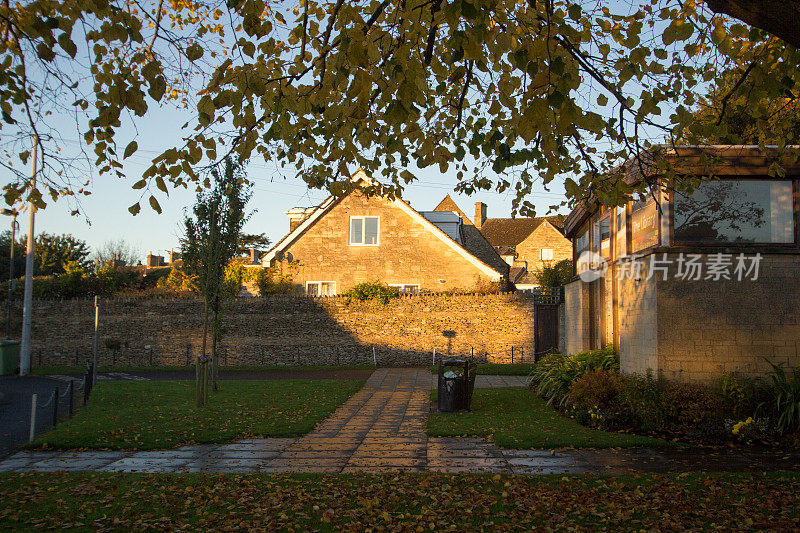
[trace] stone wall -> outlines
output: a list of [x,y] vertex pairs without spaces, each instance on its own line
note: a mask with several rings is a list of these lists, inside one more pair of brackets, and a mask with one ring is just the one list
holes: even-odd
[[563,338],[561,345],[562,353],[574,354],[589,348],[589,299],[588,295],[589,285],[579,280],[577,280],[565,285],[564,291],[563,318],[560,323],[560,328]]
[[[322,298],[288,297],[242,298],[229,302],[225,322],[226,333],[222,346],[222,363],[230,365],[353,364],[372,363],[373,346],[380,365],[430,364],[433,348],[438,354],[471,355],[494,362],[510,362],[513,346],[515,362],[533,355],[533,297],[520,293],[489,295],[428,295],[400,298],[385,304],[374,302],[350,302],[344,297]],[[100,351],[102,365],[185,365],[200,353],[202,326],[202,302],[190,299],[106,299],[101,302]],[[84,364],[91,355],[94,314],[92,300],[52,301],[34,301],[32,349],[33,365],[63,365]],[[107,345],[107,341],[119,341],[120,349],[112,352]],[[19,304],[14,317],[22,316]]]
[[[710,381],[725,373],[736,373],[753,376],[762,375],[771,369],[767,360],[791,367],[800,366],[800,255],[789,253],[762,253],[758,280],[683,280],[677,278],[678,252],[666,252],[666,258],[672,264],[664,280],[662,272],[648,279],[648,267],[652,252],[641,257],[642,269],[638,279],[625,279],[618,282],[618,298],[619,350],[621,367],[624,372],[643,373],[650,371],[670,379],[685,381]],[[567,354],[590,348],[586,318],[589,311],[589,285],[576,280],[565,287],[565,344]],[[658,261],[664,260],[663,251],[657,251]],[[701,263],[708,262],[708,255],[701,254]]]
[[658,369],[668,378],[709,381],[724,372],[735,372],[750,375],[762,374],[771,369],[766,359],[792,367],[800,365],[800,254],[767,254],[762,256],[757,280],[681,281],[674,278],[677,254],[669,254],[674,267],[666,281],[659,279],[657,286],[658,342]]
[[[542,223],[524,240],[515,247],[515,250],[518,255],[516,261],[520,262],[524,261],[527,265],[527,270],[530,272],[540,271],[544,266],[551,266],[560,261],[566,259],[572,259],[573,255],[572,248],[572,243],[557,229],[548,223]],[[549,248],[553,250],[553,260],[549,261],[541,261],[541,250],[544,248]]]
[[[285,249],[284,258],[297,262],[293,279],[303,293],[307,282],[335,282],[336,293],[342,293],[360,283],[378,280],[388,284],[418,285],[419,291],[438,292],[453,290],[472,290],[502,277],[498,271],[489,275],[445,243],[419,221],[385,198],[364,196],[355,191],[344,198]],[[377,245],[356,246],[349,243],[350,218],[356,216],[379,216],[379,241]]]

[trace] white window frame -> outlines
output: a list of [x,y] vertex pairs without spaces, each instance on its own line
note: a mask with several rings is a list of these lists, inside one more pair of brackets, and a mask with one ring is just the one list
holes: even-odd
[[[317,293],[314,297],[334,296],[337,294],[336,281],[326,280],[319,281],[307,281],[305,284],[305,289],[306,295],[309,295],[309,285],[317,285]],[[320,292],[322,283],[328,283],[333,284],[333,293],[329,295],[322,295]]]
[[[348,241],[350,246],[380,246],[380,216],[370,215],[366,215],[364,216],[350,216],[348,226]],[[366,227],[365,220],[369,218],[373,218],[377,220],[377,238],[375,243],[370,243],[368,244],[364,242],[365,238],[365,231]],[[352,242],[352,222],[354,219],[358,219],[362,220],[362,242]]]
[[[543,261],[552,261],[554,258],[554,249],[550,248],[542,248],[540,251],[540,259]],[[545,251],[549,251],[549,257],[545,257]]]
[[408,293],[411,294],[420,294],[420,284],[416,283],[390,283],[389,287],[399,288],[401,294],[407,294],[403,292],[403,287],[416,287],[416,293]]

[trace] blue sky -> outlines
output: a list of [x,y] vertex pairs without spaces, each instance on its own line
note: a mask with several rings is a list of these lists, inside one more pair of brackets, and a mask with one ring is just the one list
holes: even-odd
[[[133,126],[129,124],[120,129],[117,135],[117,144],[122,147],[135,138],[140,149],[125,162],[125,181],[109,175],[94,176],[91,189],[94,193],[80,200],[81,216],[71,216],[72,207],[65,201],[49,202],[47,207],[37,213],[35,232],[69,233],[87,241],[92,248],[111,240],[124,239],[134,247],[143,258],[150,252],[160,255],[172,248],[177,248],[184,210],[194,202],[194,190],[172,189],[168,198],[162,193],[156,194],[164,212],[159,215],[151,210],[141,192],[130,188],[149,165],[151,158],[179,142],[182,124],[191,119],[191,113],[164,108],[151,110]],[[293,207],[318,205],[327,195],[325,191],[311,190],[291,173],[258,160],[248,166],[248,177],[254,182],[254,194],[249,206],[256,211],[244,230],[251,233],[265,233],[274,243],[288,231],[288,220],[284,212]],[[510,217],[513,192],[503,194],[484,192],[471,196],[454,194],[453,189],[457,182],[454,171],[441,174],[436,166],[418,172],[419,182],[407,188],[403,196],[417,210],[430,210],[449,192],[465,213],[473,216],[475,201],[487,203],[489,217]],[[565,199],[559,182],[551,186],[549,193],[539,186],[533,196],[538,215],[548,214],[549,207]],[[61,133],[75,148],[81,140],[74,125],[66,122]],[[128,212],[128,206],[142,199],[142,211],[135,217]],[[20,219],[22,233],[27,233],[27,214]],[[7,183],[11,176],[0,170],[0,178]]]

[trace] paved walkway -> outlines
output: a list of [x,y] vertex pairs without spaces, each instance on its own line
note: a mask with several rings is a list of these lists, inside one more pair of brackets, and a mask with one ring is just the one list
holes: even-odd
[[[762,470],[791,469],[800,467],[800,452],[770,451],[657,449],[601,450],[504,450],[482,438],[426,438],[426,422],[430,404],[429,394],[435,380],[426,369],[378,369],[370,377],[363,388],[306,436],[296,439],[277,438],[249,439],[222,445],[190,445],[171,450],[134,452],[112,451],[21,451],[0,463],[0,471],[104,471],[127,472],[286,472],[333,473],[405,471],[474,472],[540,474],[596,472],[730,470]],[[523,384],[522,378],[479,377],[475,385],[485,387]]]

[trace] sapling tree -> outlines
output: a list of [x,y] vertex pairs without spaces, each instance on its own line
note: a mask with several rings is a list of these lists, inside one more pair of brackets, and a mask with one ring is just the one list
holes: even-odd
[[213,388],[217,390],[218,365],[217,348],[222,331],[223,301],[226,295],[224,280],[226,266],[235,256],[242,229],[250,216],[245,210],[252,193],[241,166],[231,158],[227,158],[220,164],[210,170],[210,187],[199,192],[191,213],[186,216],[184,223],[184,234],[182,244],[183,270],[193,278],[196,286],[204,301],[202,356],[207,356],[207,341],[209,329],[211,330],[211,356]]

